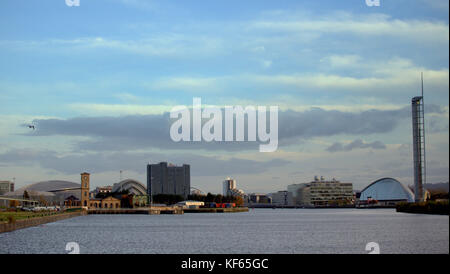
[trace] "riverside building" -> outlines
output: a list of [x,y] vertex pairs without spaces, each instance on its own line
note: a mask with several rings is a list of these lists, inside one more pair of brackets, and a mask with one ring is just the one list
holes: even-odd
[[234,197],[239,196],[243,198],[245,195],[244,191],[240,189],[237,189],[237,187],[236,180],[232,179],[228,177],[224,182],[223,180],[223,196],[232,196]]
[[10,181],[0,181],[0,195],[2,195],[9,192],[13,192],[14,190],[14,183]]
[[275,206],[292,206],[294,205],[292,192],[286,191],[277,191],[279,192],[272,193],[272,204]]
[[160,194],[169,194],[180,195],[187,199],[190,192],[190,165],[184,164],[182,166],[178,166],[165,162],[161,162],[157,164],[147,164],[147,192],[149,196]]
[[306,207],[311,206],[315,207],[326,206],[339,206],[348,205],[353,203],[353,187],[352,183],[342,183],[334,179],[330,180],[326,180],[322,177],[319,179],[316,175],[313,182],[301,184],[296,184],[288,186],[288,191],[292,192],[293,194],[294,203],[299,206],[304,206]]

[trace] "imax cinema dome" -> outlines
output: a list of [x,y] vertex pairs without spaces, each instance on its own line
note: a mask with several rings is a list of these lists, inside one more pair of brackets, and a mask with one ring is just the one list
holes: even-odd
[[405,186],[395,179],[391,178],[382,178],[372,183],[362,190],[360,197],[360,201],[366,201],[369,199],[373,199],[379,201],[401,201],[414,202],[414,195],[410,189]]
[[70,196],[74,196],[80,199],[80,190],[81,184],[62,180],[51,180],[47,181],[43,181],[35,183],[22,187],[18,189],[13,192],[9,192],[4,195],[8,197],[23,198],[24,191],[27,191],[31,198],[36,199],[43,198],[50,201],[64,201],[64,199]]

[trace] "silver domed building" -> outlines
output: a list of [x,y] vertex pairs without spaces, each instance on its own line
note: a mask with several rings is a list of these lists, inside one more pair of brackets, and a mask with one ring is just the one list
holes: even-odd
[[73,196],[79,199],[81,191],[80,193],[81,184],[68,181],[58,180],[50,180],[48,181],[43,181],[31,184],[20,188],[12,192],[7,192],[4,196],[12,198],[23,198],[24,192],[26,191],[30,197],[30,199],[37,200],[43,199],[49,202],[61,203],[68,197]]
[[112,188],[112,192],[114,193],[115,192],[128,191],[129,194],[140,195],[145,195],[147,194],[147,190],[145,186],[143,184],[136,180],[131,179],[127,179],[117,183],[115,183]]
[[399,202],[414,202],[414,195],[412,191],[408,188],[395,179],[391,178],[382,178],[370,184],[365,188],[361,191],[359,201],[360,206],[368,205],[372,204],[378,206],[395,206]]

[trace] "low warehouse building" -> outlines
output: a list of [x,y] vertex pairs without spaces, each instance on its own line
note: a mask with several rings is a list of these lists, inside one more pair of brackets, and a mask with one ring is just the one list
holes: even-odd
[[176,206],[179,206],[185,208],[199,208],[200,206],[204,206],[204,202],[198,201],[182,201],[177,203]]

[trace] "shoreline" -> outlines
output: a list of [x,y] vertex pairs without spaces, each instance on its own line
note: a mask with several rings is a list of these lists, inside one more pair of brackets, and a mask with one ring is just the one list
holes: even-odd
[[449,204],[448,200],[444,201],[429,201],[425,202],[405,203],[401,203],[397,204],[396,209],[397,212],[406,213],[417,214],[440,215],[449,215]]
[[0,233],[11,232],[16,230],[30,227],[37,226],[48,223],[62,220],[75,217],[82,216],[86,215],[87,213],[83,211],[74,212],[64,213],[54,215],[39,217],[34,217],[26,219],[22,219],[16,220],[12,222],[4,222],[0,223]]

